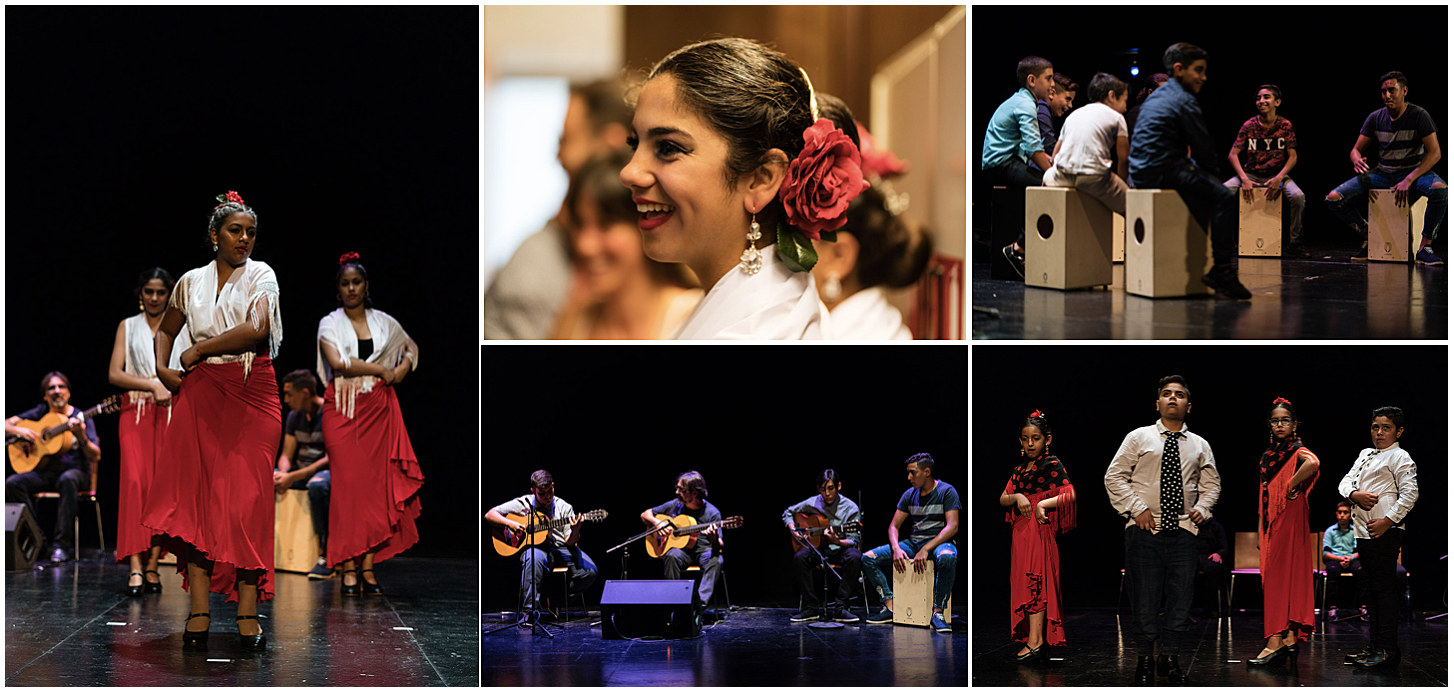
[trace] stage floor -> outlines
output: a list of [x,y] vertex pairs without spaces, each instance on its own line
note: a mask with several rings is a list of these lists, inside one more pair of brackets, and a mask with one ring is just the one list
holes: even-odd
[[[842,629],[820,630],[789,621],[796,608],[739,607],[725,621],[703,628],[700,639],[641,642],[603,639],[600,626],[590,627],[600,614],[591,610],[589,620],[579,616],[552,640],[516,626],[483,638],[482,686],[819,686],[968,686],[968,651],[962,610],[958,610],[950,634],[912,626],[845,624]],[[500,612],[484,614],[482,632],[505,624]]]
[[[1191,686],[1448,686],[1448,618],[1424,621],[1435,612],[1414,612],[1414,623],[1400,623],[1399,638],[1403,662],[1394,670],[1362,670],[1343,664],[1343,656],[1367,646],[1367,624],[1357,618],[1327,625],[1327,632],[1314,634],[1309,642],[1302,643],[1296,669],[1283,664],[1250,668],[1245,660],[1256,657],[1265,643],[1261,612],[1242,612],[1232,618],[1197,618],[1185,638],[1178,661]],[[1066,646],[1051,649],[1053,661],[1043,666],[1021,666],[1010,659],[1024,646],[1008,639],[1008,617],[996,610],[994,618],[984,613],[974,627],[974,686],[1131,686],[1136,666],[1135,648],[1130,636],[1129,611],[1101,610],[1070,610],[1065,614]]]
[[386,595],[342,598],[339,579],[310,581],[302,574],[276,573],[276,597],[260,606],[261,622],[269,640],[266,653],[245,652],[239,648],[234,621],[236,604],[223,604],[221,594],[211,596],[212,623],[208,652],[183,652],[180,635],[191,604],[174,566],[161,566],[163,593],[131,598],[123,593],[130,568],[97,557],[38,570],[6,573],[5,612],[6,686],[391,686],[478,685],[478,568],[475,560],[412,558],[406,556],[379,563],[378,576]]
[[[1124,264],[1115,264],[1111,288],[1064,291],[1025,286],[1021,281],[989,280],[990,264],[972,265],[973,339],[1447,339],[1448,299],[1446,266],[1347,261],[1350,252],[1311,248],[1313,259],[1239,258],[1239,279],[1253,295],[1251,301],[1236,301],[1223,297],[1150,299],[1125,293]],[[997,309],[997,319],[978,309]]]

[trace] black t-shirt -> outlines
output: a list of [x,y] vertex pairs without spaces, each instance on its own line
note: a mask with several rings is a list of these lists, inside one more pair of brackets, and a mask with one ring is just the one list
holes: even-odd
[[[698,524],[719,521],[723,519],[718,509],[709,502],[703,500],[704,509],[694,509],[688,508],[678,500],[674,499],[651,509],[653,514],[663,514],[673,517],[685,514],[695,518]],[[706,538],[714,550],[719,547],[718,536],[722,530],[720,530]],[[699,534],[699,544],[704,537]]]

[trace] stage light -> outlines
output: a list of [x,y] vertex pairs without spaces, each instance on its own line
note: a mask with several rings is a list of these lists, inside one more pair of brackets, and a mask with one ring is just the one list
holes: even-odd
[[1133,65],[1130,70],[1131,76],[1135,77],[1139,75],[1139,68]]

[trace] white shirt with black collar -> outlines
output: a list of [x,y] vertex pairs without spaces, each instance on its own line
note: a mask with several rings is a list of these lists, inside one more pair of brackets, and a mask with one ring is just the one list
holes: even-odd
[[[1135,429],[1126,436],[1106,472],[1105,485],[1115,511],[1129,518],[1126,527],[1135,526],[1135,518],[1148,509],[1152,511],[1153,533],[1159,532],[1162,526],[1161,489],[1161,456],[1167,440],[1163,433],[1170,430],[1159,420],[1153,425]],[[1177,514],[1178,526],[1196,535],[1199,527],[1190,518],[1191,509],[1199,510],[1204,520],[1212,517],[1211,509],[1220,496],[1220,477],[1210,445],[1183,425],[1180,433],[1186,437],[1178,440],[1184,504]]]
[[1366,510],[1354,502],[1352,512],[1355,537],[1362,539],[1371,539],[1367,526],[1370,521],[1386,517],[1398,528],[1405,529],[1403,521],[1418,499],[1417,473],[1416,466],[1410,455],[1395,442],[1386,449],[1365,448],[1351,469],[1339,483],[1338,490],[1342,497],[1349,499],[1354,491],[1362,491],[1376,495],[1378,499],[1373,508]]

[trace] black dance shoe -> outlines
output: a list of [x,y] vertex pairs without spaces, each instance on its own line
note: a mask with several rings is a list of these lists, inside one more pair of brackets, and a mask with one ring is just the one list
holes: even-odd
[[[137,597],[143,594],[145,580],[142,584],[133,586],[128,584],[127,591],[128,596],[133,597]],[[141,573],[134,572],[129,574],[128,581],[130,576],[143,576],[143,574]]]
[[1186,682],[1186,677],[1179,667],[1177,655],[1163,655],[1157,656],[1156,671],[1157,677],[1166,677],[1169,683],[1177,684]]
[[[186,650],[196,649],[205,650],[207,645],[209,630],[197,631],[187,630],[184,623],[183,644],[183,649]],[[208,612],[190,614],[187,619],[188,624],[192,618],[203,617],[211,618]]]
[[1296,666],[1297,651],[1296,646],[1285,646],[1273,651],[1264,657],[1249,659],[1247,661],[1248,666],[1265,666],[1277,663],[1290,658],[1292,666]]
[[[346,569],[341,571],[342,575],[340,579],[341,585],[341,594],[344,596],[357,596],[361,594],[361,590],[360,586],[362,582],[358,574],[359,571],[351,569]],[[349,585],[341,578],[352,572],[355,576],[356,581],[353,585]]]
[[1014,660],[1018,663],[1030,664],[1040,661],[1046,644],[1043,644],[1038,648],[1031,649],[1022,655],[1018,654],[1014,655]]
[[[259,624],[260,632],[255,635],[242,635],[239,624],[239,637],[240,643],[244,649],[258,650],[262,650],[266,649],[266,638],[265,634],[261,632],[260,621]],[[244,620],[259,620],[255,614],[250,616],[236,616],[235,621],[239,623]]]
[[144,588],[147,593],[162,593],[162,587],[158,571],[150,570],[144,572],[147,574],[156,575],[159,581],[153,582],[146,581],[144,576]]
[[1352,666],[1363,669],[1376,669],[1395,668],[1401,660],[1400,654],[1391,654],[1382,649],[1378,649],[1364,659],[1356,660]]
[[1370,645],[1357,652],[1345,655],[1344,664],[1347,665],[1354,665],[1357,661],[1362,660],[1373,654],[1374,648]]
[[383,592],[380,584],[376,581],[371,583],[363,580],[361,576],[363,572],[374,573],[374,569],[365,569],[359,571],[359,583],[363,594],[372,594],[381,595]]
[[1153,680],[1152,656],[1138,656],[1137,661],[1137,666],[1133,682],[1137,685],[1149,685]]

